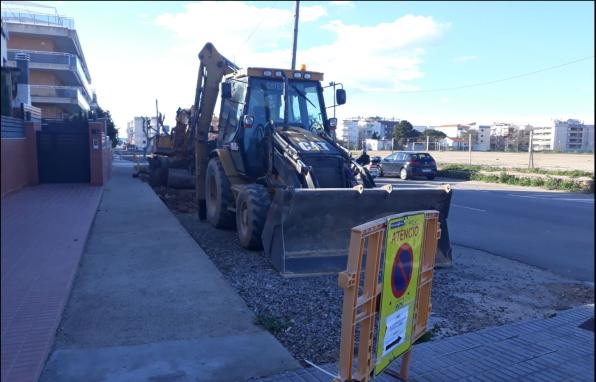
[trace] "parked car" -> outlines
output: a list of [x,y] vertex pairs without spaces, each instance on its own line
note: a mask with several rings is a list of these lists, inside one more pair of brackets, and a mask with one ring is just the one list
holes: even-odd
[[398,176],[404,180],[415,177],[425,177],[430,180],[434,179],[436,177],[437,169],[435,160],[433,159],[431,155],[425,152],[415,152],[396,152],[384,158],[381,162],[381,176]]
[[371,159],[370,164],[369,164],[365,166],[368,170],[373,178],[375,178],[379,176],[382,176],[381,171],[380,164],[381,160],[382,160],[380,156],[372,156]]

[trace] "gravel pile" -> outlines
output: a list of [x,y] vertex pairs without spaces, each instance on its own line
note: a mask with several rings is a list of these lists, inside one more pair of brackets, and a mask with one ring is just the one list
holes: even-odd
[[[305,359],[321,364],[338,361],[338,355],[343,294],[337,283],[337,275],[289,278],[281,277],[262,252],[244,250],[240,246],[235,232],[215,229],[207,223],[198,221],[194,204],[194,190],[167,190],[163,188],[155,188],[156,192],[170,208],[256,315],[255,322],[269,330],[301,363]],[[436,269],[433,284],[431,321],[429,326],[433,339],[467,332],[511,322],[554,315],[556,311],[587,303],[594,303],[594,287],[571,281],[532,267],[483,252],[461,247],[454,247],[454,266],[450,269]]]

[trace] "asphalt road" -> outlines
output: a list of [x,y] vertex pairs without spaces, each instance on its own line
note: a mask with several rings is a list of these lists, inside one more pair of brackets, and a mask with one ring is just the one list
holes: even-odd
[[577,280],[594,282],[594,195],[574,193],[552,192],[535,188],[519,187],[472,182],[465,182],[438,178],[434,181],[420,180],[403,181],[393,178],[377,178],[377,184],[391,183],[395,187],[433,186],[448,182],[453,186],[454,191],[448,223],[452,243],[484,251],[535,266]]

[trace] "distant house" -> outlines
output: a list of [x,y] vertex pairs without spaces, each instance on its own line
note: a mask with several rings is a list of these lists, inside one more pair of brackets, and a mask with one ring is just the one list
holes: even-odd
[[393,150],[392,145],[393,141],[392,140],[370,139],[366,139],[365,141],[366,149],[370,151],[376,151]]
[[467,149],[467,143],[465,139],[463,138],[457,138],[445,137],[447,138],[443,138],[440,142],[442,147],[445,147],[451,150],[463,150]]

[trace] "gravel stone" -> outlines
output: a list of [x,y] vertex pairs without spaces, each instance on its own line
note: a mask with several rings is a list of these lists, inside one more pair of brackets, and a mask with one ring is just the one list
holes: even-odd
[[[241,248],[235,231],[215,229],[207,223],[198,220],[194,203],[194,190],[169,190],[163,187],[155,187],[156,192],[206,253],[255,314],[257,322],[268,328],[277,339],[305,366],[304,359],[320,364],[336,362],[338,358],[343,292],[338,284],[336,275],[285,278],[280,275],[261,251],[251,251]],[[594,286],[567,279],[530,266],[477,250],[454,246],[453,251],[454,264],[452,268],[435,269],[432,296],[432,312],[428,328],[432,333],[432,340],[527,319],[548,317],[560,310],[587,303],[594,303]]]

